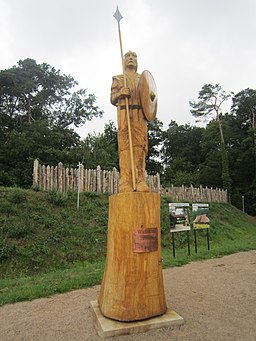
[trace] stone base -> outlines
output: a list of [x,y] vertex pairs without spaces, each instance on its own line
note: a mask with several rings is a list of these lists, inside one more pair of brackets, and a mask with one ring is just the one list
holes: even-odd
[[176,326],[184,324],[184,319],[180,316],[173,310],[167,309],[167,312],[163,315],[156,317],[150,318],[146,320],[131,322],[121,322],[110,319],[103,316],[101,312],[97,301],[91,301],[90,304],[93,312],[94,318],[94,324],[99,336],[104,338],[122,335],[133,334],[141,333],[146,332],[152,329],[158,329],[160,328]]

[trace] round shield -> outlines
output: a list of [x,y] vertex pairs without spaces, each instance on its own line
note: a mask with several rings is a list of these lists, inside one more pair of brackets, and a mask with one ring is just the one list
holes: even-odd
[[158,102],[157,90],[155,82],[153,78],[153,77],[149,71],[145,70],[141,75],[139,83],[139,94],[143,112],[147,120],[150,121],[154,120],[156,116],[157,110],[157,100]]

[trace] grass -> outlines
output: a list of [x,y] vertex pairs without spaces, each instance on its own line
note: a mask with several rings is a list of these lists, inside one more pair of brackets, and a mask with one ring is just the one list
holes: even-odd
[[49,296],[57,293],[61,293],[77,289],[93,286],[99,283],[101,280],[104,269],[104,262],[103,262],[86,263],[88,262],[74,264],[71,268],[61,270],[57,270],[47,273],[32,276],[12,278],[7,278],[0,280],[0,305],[22,301],[28,301],[36,298]]
[[83,261],[93,262],[102,257],[106,250],[108,195],[102,195],[92,196],[87,193],[82,193],[80,200],[81,204],[79,212],[76,207],[76,197],[75,193],[64,194],[51,192],[47,193],[28,191],[24,191],[27,200],[17,203],[9,201],[13,194],[13,190],[8,190],[0,194],[0,246],[1,278],[34,275],[48,272],[59,269],[65,269],[78,261],[85,262]]
[[[0,305],[26,300],[30,300],[76,289],[89,287],[101,283],[105,263],[107,234],[108,194],[82,193],[80,199],[80,210],[76,208],[76,193],[38,192],[16,188],[0,188]],[[176,257],[173,259],[169,223],[168,203],[171,199],[163,197],[161,201],[161,220],[163,267],[180,266],[192,261],[202,260],[221,256],[241,251],[256,249],[256,219],[245,214],[228,204],[210,203],[210,210],[211,225],[210,230],[210,252],[207,248],[205,230],[198,231],[198,253],[194,252],[193,236],[191,231],[191,256],[187,255],[186,233],[176,234]]]

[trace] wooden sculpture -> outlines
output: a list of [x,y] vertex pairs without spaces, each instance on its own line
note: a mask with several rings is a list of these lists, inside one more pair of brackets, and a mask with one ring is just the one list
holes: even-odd
[[[105,271],[99,295],[98,301],[101,312],[106,317],[120,321],[132,321],[141,320],[164,314],[167,310],[163,284],[160,225],[160,194],[150,192],[145,180],[145,159],[148,148],[147,127],[147,122],[155,118],[157,107],[157,95],[155,83],[149,71],[144,71],[141,75],[137,73],[137,58],[136,53],[129,51],[123,58],[120,30],[119,25],[120,44],[123,67],[123,74],[114,77],[111,89],[111,103],[117,107],[118,123],[118,140],[120,175],[120,193],[110,197],[109,204],[107,254]],[[117,9],[115,16],[119,24],[122,17]]]
[[[126,81],[125,88],[124,85],[124,75],[114,76],[111,91],[111,103],[117,106],[118,128],[118,147],[119,153],[120,179],[119,192],[132,192],[135,190],[139,192],[148,192],[149,189],[145,181],[145,159],[148,149],[148,140],[147,121],[143,112],[139,96],[139,84],[141,76],[137,72],[137,55],[133,52],[130,51],[124,55],[124,62]],[[131,136],[133,155],[133,163],[131,160],[130,146],[128,124],[127,120],[126,101],[128,99],[129,116],[131,131]],[[132,176],[132,164],[133,164],[135,176],[135,186],[133,185]]]
[[[111,103],[117,106],[118,114],[118,136],[120,171],[120,193],[110,197],[108,229],[108,238],[106,268],[99,295],[99,305],[103,316],[122,321],[132,321],[145,319],[165,313],[166,307],[163,283],[161,249],[160,218],[160,195],[156,193],[150,193],[145,181],[145,158],[147,150],[147,121],[155,117],[157,97],[155,84],[150,74],[147,70],[140,76],[137,72],[137,58],[135,52],[129,52],[124,56],[124,61],[127,79],[127,88],[123,83],[123,76],[113,77],[111,96]],[[135,172],[135,191],[133,187],[126,107],[124,103],[126,97],[129,102],[129,113]]]

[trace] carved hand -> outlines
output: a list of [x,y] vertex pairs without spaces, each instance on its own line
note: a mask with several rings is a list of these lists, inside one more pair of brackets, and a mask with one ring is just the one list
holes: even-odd
[[119,98],[131,97],[130,96],[130,89],[128,88],[122,88],[119,92]]

